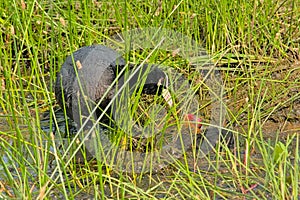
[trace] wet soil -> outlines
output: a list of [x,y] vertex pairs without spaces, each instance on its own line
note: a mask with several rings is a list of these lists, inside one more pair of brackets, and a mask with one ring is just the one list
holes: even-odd
[[[273,69],[264,69],[265,66],[257,66],[257,73],[254,73],[254,79],[259,80],[257,79],[265,80],[264,82],[260,81],[256,81],[252,84],[248,82],[241,86],[241,88],[247,88],[239,90],[234,95],[239,97],[234,101],[227,103],[229,110],[240,110],[236,116],[239,119],[241,126],[236,129],[240,132],[243,130],[245,132],[249,131],[249,121],[247,118],[247,114],[256,109],[260,115],[260,121],[255,120],[255,125],[251,131],[256,131],[261,127],[264,137],[274,139],[274,138],[278,132],[280,138],[285,138],[289,135],[297,133],[298,135],[300,132],[300,61],[288,64],[280,64],[276,67],[272,66]],[[253,87],[255,94],[253,101],[250,103],[249,91],[251,91],[250,87]],[[256,100],[263,100],[263,102],[260,108],[255,107]],[[270,72],[266,74],[265,70]],[[262,88],[260,84],[264,84]]]
[[[229,110],[235,111],[234,113],[237,118],[239,123],[233,122],[231,126],[233,130],[242,134],[239,136],[243,141],[247,136],[247,134],[256,135],[260,129],[264,139],[273,143],[279,140],[284,143],[286,139],[300,133],[300,62],[296,62],[288,65],[281,65],[277,67],[268,75],[269,79],[264,83],[265,87],[260,87],[259,81],[250,86],[248,81],[235,92],[229,90],[227,93],[228,102],[235,102],[227,104]],[[213,152],[205,158],[199,159],[195,159],[195,155],[191,152],[187,153],[187,160],[182,159],[175,163],[154,174],[144,174],[136,183],[136,187],[145,189],[155,187],[155,197],[160,198],[169,197],[172,193],[174,199],[181,199],[177,196],[180,185],[177,185],[178,188],[170,189],[174,183],[169,177],[176,177],[180,174],[181,181],[189,181],[189,176],[198,177],[199,173],[205,178],[205,184],[209,184],[213,183],[218,187],[223,189],[222,196],[228,198],[240,196],[242,200],[245,196],[252,197],[249,194],[241,195],[241,186],[236,186],[232,183],[230,178],[226,179],[224,176],[232,177],[234,175],[228,166],[232,164],[224,160],[215,167],[219,156],[226,157],[226,152],[219,151],[217,155]],[[248,181],[248,188],[258,183],[258,186],[254,188],[252,192],[258,196],[271,199],[272,195],[264,186],[266,180],[258,178],[267,176],[265,171],[258,166],[259,163],[264,164],[262,156],[254,145],[250,154],[250,159],[253,163],[248,167],[258,176]],[[253,102],[260,98],[264,98],[260,111],[262,116],[259,121],[252,118],[248,118],[250,112],[252,115],[256,108]],[[105,196],[113,198],[119,191],[120,188],[108,185],[104,186]],[[239,147],[241,151],[237,153],[235,146],[232,151],[242,162],[245,155],[244,148],[244,143],[242,142]],[[262,69],[258,66],[255,75],[257,79],[267,76]],[[254,98],[251,103],[249,92],[251,86],[256,91]],[[294,140],[289,149],[293,155],[296,141]],[[214,190],[212,186],[211,198],[223,199],[212,192]],[[181,194],[189,194],[188,188],[182,188]],[[254,120],[253,126],[249,125],[250,120]],[[242,166],[238,164],[237,167],[243,170]],[[130,194],[126,194],[126,198],[130,198]],[[201,188],[201,180],[199,180],[199,187]],[[120,176],[116,173],[115,175],[117,179]],[[233,78],[234,85],[236,83]],[[188,167],[186,172],[185,167]],[[187,171],[191,174],[186,174]]]
[[[242,139],[246,137],[249,132],[253,135],[261,129],[263,134],[263,138],[274,142],[277,140],[284,142],[290,137],[296,134],[300,134],[300,61],[289,64],[280,64],[272,69],[264,69],[264,66],[255,66],[255,73],[251,73],[254,78],[253,82],[248,81],[244,82],[236,79],[240,74],[231,73],[231,79],[225,85],[227,90],[226,94],[228,110],[232,111],[234,117],[227,117],[231,128],[241,134]],[[187,160],[181,160],[181,164],[187,162],[186,166],[176,163],[165,168],[161,171],[155,174],[144,174],[140,180],[136,182],[136,187],[146,190],[155,187],[155,193],[157,198],[161,198],[173,196],[174,199],[178,199],[178,188],[171,189],[174,183],[172,179],[180,174],[180,181],[188,181],[190,176],[198,176],[199,173],[206,179],[205,184],[213,183],[224,190],[223,196],[233,197],[235,192],[239,192],[240,187],[232,185],[230,178],[217,180],[220,173],[229,177],[233,176],[226,165],[227,161],[215,168],[216,155],[213,153],[206,158],[196,160],[192,152],[187,155]],[[115,198],[120,188],[106,184],[104,187],[105,196]],[[6,136],[2,133],[12,129],[8,125],[5,117],[0,118],[0,123],[1,137]],[[260,121],[250,117],[258,108],[255,104],[258,99],[263,99],[263,104],[259,107]],[[262,157],[254,148],[251,153],[251,160],[255,163],[262,163]],[[94,196],[94,191],[87,191],[75,197],[78,199],[92,199]],[[262,192],[266,189],[259,186],[253,190],[259,196],[269,196],[268,191]],[[255,165],[249,167],[263,178],[265,176],[265,172]],[[250,181],[249,185],[256,183],[263,185],[264,180],[254,178]],[[236,152],[239,159],[243,160],[244,152]],[[189,194],[188,188],[182,188],[181,194]],[[55,199],[60,199],[59,191],[51,196]],[[240,81],[241,82],[235,90],[231,89]],[[117,173],[111,177],[119,178],[120,175]],[[255,91],[255,97],[250,95],[251,91]],[[244,76],[247,76],[248,71],[244,69]],[[225,153],[220,152],[220,156],[226,157]],[[200,188],[204,180],[199,180]],[[130,199],[130,193],[124,196]],[[242,150],[244,144],[240,144]],[[183,170],[187,166],[189,170]],[[2,111],[0,115],[5,116]],[[188,171],[191,174],[184,174]],[[293,141],[293,146],[297,141]],[[266,84],[262,87],[261,88],[261,84]],[[236,151],[233,147],[232,152]],[[233,120],[237,117],[237,121]]]

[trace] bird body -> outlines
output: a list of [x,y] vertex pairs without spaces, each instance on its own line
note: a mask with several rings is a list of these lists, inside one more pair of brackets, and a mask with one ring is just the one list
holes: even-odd
[[[74,120],[77,125],[78,130],[81,126],[87,120],[86,124],[82,130],[89,130],[94,124],[94,120],[97,120],[104,110],[108,110],[107,114],[109,119],[113,119],[115,125],[123,130],[130,132],[131,136],[138,136],[143,133],[147,132],[145,127],[137,127],[137,124],[131,127],[130,123],[136,123],[129,119],[131,101],[129,97],[135,93],[132,93],[142,87],[142,94],[158,95],[162,95],[167,102],[167,106],[180,106],[181,115],[178,119],[183,120],[183,125],[181,132],[185,134],[190,132],[197,133],[201,133],[201,120],[189,112],[195,112],[198,104],[196,99],[188,97],[193,103],[186,110],[182,107],[189,104],[185,100],[176,105],[173,104],[170,94],[167,100],[163,94],[163,91],[168,91],[168,80],[172,88],[176,91],[177,89],[181,90],[180,94],[180,98],[184,98],[189,86],[182,76],[173,70],[170,75],[177,77],[173,81],[168,77],[167,72],[154,65],[128,65],[129,70],[125,69],[126,65],[125,60],[115,51],[107,47],[100,45],[94,45],[83,47],[68,56],[57,76],[55,87],[55,94],[59,105],[64,109],[69,117]],[[97,105],[99,112],[90,117],[91,112]],[[119,91],[126,84],[129,90]],[[102,122],[110,126],[105,118]],[[167,128],[165,132],[172,130],[172,128]],[[163,115],[161,120],[166,120]],[[151,135],[154,133],[147,133],[146,135]],[[110,142],[105,138],[106,143]],[[129,129],[124,127],[128,125]]]
[[[59,105],[66,110],[67,115],[78,124],[82,123],[80,116],[88,116],[90,111],[93,106],[91,103],[97,104],[102,98],[100,108],[104,109],[114,94],[114,89],[112,88],[112,84],[116,77],[116,73],[122,70],[126,64],[123,58],[115,51],[107,47],[100,45],[89,46],[83,47],[73,53],[72,55],[68,56],[57,76],[55,88],[55,94]],[[88,98],[88,104],[85,102]]]

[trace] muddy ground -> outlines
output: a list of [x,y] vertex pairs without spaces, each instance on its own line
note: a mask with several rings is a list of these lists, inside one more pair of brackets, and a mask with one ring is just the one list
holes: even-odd
[[[248,131],[248,113],[253,114],[254,110],[259,110],[260,117],[260,121],[256,120],[256,123],[252,131],[257,131],[258,126],[261,126],[264,136],[272,138],[279,132],[280,137],[286,137],[287,135],[300,132],[300,61],[288,64],[276,64],[279,66],[274,66],[267,68],[264,66],[256,66],[254,70],[258,72],[253,73],[253,82],[249,81],[241,85],[236,92],[229,92],[227,103],[228,109],[236,113],[235,116],[239,122],[240,127],[236,125],[238,131]],[[255,106],[256,100],[263,102],[259,109]],[[235,79],[237,76],[233,75],[232,79],[233,83],[228,83],[229,87],[234,84],[236,84]],[[251,105],[250,99],[249,91],[255,94]]]
[[[283,63],[276,64],[276,66],[266,68],[264,65],[257,65],[252,68],[251,74],[249,69],[244,68],[241,72],[229,72],[229,79],[224,78],[226,93],[226,99],[228,108],[232,113],[228,115],[228,119],[229,127],[245,136],[251,132],[252,135],[258,134],[259,129],[261,128],[263,136],[266,140],[275,141],[277,137],[280,141],[285,142],[287,138],[295,134],[300,134],[300,60],[289,64]],[[146,188],[153,187],[162,181],[164,184],[157,188],[157,197],[164,197],[164,193],[170,185],[168,182],[168,176],[174,175],[174,168],[171,166],[159,173],[150,176],[146,175],[143,178],[137,185],[142,188]],[[198,160],[196,163],[191,158],[189,161],[189,167],[192,172],[196,164],[203,172],[207,171],[207,180],[213,179],[212,173],[214,173],[206,159]],[[9,116],[0,109],[0,131],[9,131],[14,125],[6,121],[9,120]],[[261,156],[257,154],[254,147],[251,155],[253,160],[262,160]],[[105,186],[106,196],[112,196],[111,188]],[[231,188],[226,185],[223,187],[224,183],[220,182],[218,186],[232,190],[236,188]],[[254,120],[251,126],[251,117],[255,112],[258,120]],[[87,193],[84,193],[77,198],[86,197],[93,197]],[[255,104],[256,100],[260,100],[263,99],[259,108]],[[60,198],[60,195],[54,192],[53,197]],[[252,79],[243,80],[241,77],[252,77]],[[228,173],[228,167],[223,168],[225,174]],[[7,135],[1,134],[1,137],[7,137]],[[263,176],[265,172],[258,172]],[[115,178],[119,177],[116,173]],[[261,190],[258,186],[257,191]],[[262,88],[260,84],[264,84]],[[175,195],[177,191],[173,191]],[[259,110],[259,112],[254,111]]]

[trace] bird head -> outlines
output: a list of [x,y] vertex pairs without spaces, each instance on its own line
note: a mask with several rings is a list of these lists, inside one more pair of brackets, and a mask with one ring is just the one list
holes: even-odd
[[184,126],[188,126],[188,128],[190,128],[193,132],[200,133],[201,126],[202,126],[201,122],[202,120],[195,115],[193,114],[185,114],[184,117]]

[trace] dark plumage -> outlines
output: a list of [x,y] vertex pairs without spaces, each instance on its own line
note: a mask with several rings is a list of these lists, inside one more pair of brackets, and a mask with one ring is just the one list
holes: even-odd
[[[66,109],[67,115],[79,125],[79,124],[83,123],[83,118],[89,116],[89,110],[92,110],[97,103],[102,99],[97,115],[102,112],[101,110],[105,109],[108,104],[112,99],[116,91],[115,86],[111,87],[113,82],[116,78],[118,73],[124,68],[126,64],[123,58],[115,51],[107,47],[100,45],[94,45],[92,46],[82,47],[67,58],[58,74],[55,87],[55,92],[56,98],[60,106]],[[165,73],[156,67],[150,67],[147,65],[143,65],[134,75],[129,81],[128,85],[132,89],[140,86],[136,83],[140,81],[140,78],[147,74],[146,80],[143,89],[143,93],[152,94],[156,94],[159,88],[157,84],[159,80],[165,78]],[[131,74],[132,74],[134,69],[130,70],[127,70],[118,82],[118,88],[120,88]],[[114,109],[115,115],[119,111]],[[88,126],[92,126],[91,121],[90,120]],[[86,103],[86,99],[88,101],[89,109]],[[129,67],[134,68],[134,65]],[[151,72],[147,73],[150,69]]]
[[89,111],[86,105],[84,95],[90,100],[89,103],[91,108],[93,108],[93,102],[97,104],[107,91],[110,90],[102,101],[100,107],[104,109],[114,94],[114,89],[109,90],[112,83],[115,79],[117,74],[125,65],[125,61],[116,51],[101,45],[94,45],[81,48],[72,54],[72,56],[68,56],[57,76],[55,91],[56,98],[60,106],[66,109],[67,115],[78,124],[80,124],[81,116],[89,116]]
[[[77,129],[81,128],[81,125],[88,116],[90,116],[90,111],[94,109],[96,104],[101,101],[100,106],[92,119],[87,121],[87,125],[83,128],[84,132],[90,129],[94,122],[113,99],[115,97],[111,107],[109,107],[107,114],[115,120],[114,124],[126,132],[131,133],[134,138],[140,138],[152,136],[154,132],[158,138],[163,137],[165,134],[174,138],[170,144],[166,142],[162,148],[165,153],[172,153],[174,149],[182,150],[181,140],[174,133],[179,130],[176,123],[166,129],[162,135],[161,130],[153,131],[150,126],[144,126],[137,123],[133,126],[127,126],[130,122],[130,117],[128,117],[132,104],[130,96],[135,91],[141,90],[143,94],[156,94],[160,95],[166,89],[169,79],[164,71],[155,66],[144,65],[130,66],[125,71],[126,63],[124,59],[115,51],[107,47],[100,45],[94,45],[81,48],[75,52],[70,56],[68,56],[57,76],[55,87],[55,93],[58,103],[71,119],[73,119],[77,125]],[[182,113],[185,125],[182,131],[185,136],[184,143],[187,147],[191,146],[192,141],[190,135],[185,133],[201,133],[201,120],[192,114]],[[113,145],[106,134],[101,134],[101,128],[100,133],[101,144],[109,159],[109,153]],[[89,138],[94,138],[96,131],[92,131],[85,143],[86,147],[91,154],[95,156],[95,141]],[[173,89],[180,88],[184,82],[183,78],[177,78],[176,82],[172,82]],[[109,118],[102,118],[102,123],[109,125]],[[145,154],[135,154],[137,161],[140,155],[144,158]],[[118,93],[125,83],[128,83],[122,92]],[[121,148],[121,155],[127,155]],[[157,117],[159,121],[161,116],[158,112]],[[145,84],[141,89],[141,83]],[[161,114],[165,114],[163,108]],[[131,158],[131,154],[126,157]],[[117,76],[121,78],[116,80]],[[112,84],[116,81],[115,85]]]
[[[128,71],[127,68],[121,76],[116,76],[122,71],[126,65],[125,60],[115,51],[107,47],[100,45],[94,45],[81,48],[67,58],[58,74],[55,87],[56,98],[60,106],[65,109],[68,116],[73,119],[79,128],[86,118],[90,116],[91,111],[95,108],[96,104],[101,101],[100,105],[93,116],[92,120],[88,120],[88,122],[84,129],[89,129],[93,124],[93,119],[96,120],[112,100],[118,90],[126,83],[124,90],[117,95],[112,106],[108,108],[108,117],[101,118],[102,123],[109,125],[109,116],[119,122],[125,120],[124,116],[130,112],[125,108],[132,103],[129,98],[134,91],[138,91],[143,83],[142,93],[147,94],[160,95],[168,80],[166,73],[157,67],[148,65],[136,66],[130,65]],[[189,113],[184,120],[195,122],[198,130],[201,126],[200,121],[197,117]],[[120,77],[115,86],[113,83],[117,77]],[[122,126],[123,123],[117,123],[118,126]],[[112,110],[113,115],[110,114]]]

